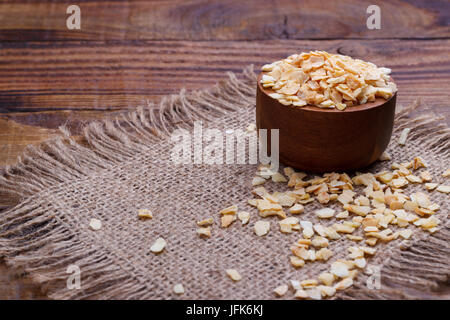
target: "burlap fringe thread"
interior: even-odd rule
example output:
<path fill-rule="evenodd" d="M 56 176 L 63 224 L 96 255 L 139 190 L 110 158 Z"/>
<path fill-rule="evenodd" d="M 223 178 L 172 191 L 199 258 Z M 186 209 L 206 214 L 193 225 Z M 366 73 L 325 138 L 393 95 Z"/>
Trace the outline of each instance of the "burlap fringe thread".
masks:
<path fill-rule="evenodd" d="M 124 271 L 104 253 L 92 251 L 85 247 L 75 234 L 60 221 L 57 215 L 50 214 L 38 201 L 40 191 L 52 189 L 72 180 L 91 177 L 104 170 L 112 170 L 115 166 L 140 153 L 150 150 L 153 142 L 166 138 L 174 129 L 182 127 L 190 128 L 195 120 L 209 120 L 244 107 L 249 108 L 254 106 L 256 76 L 251 65 L 243 71 L 242 81 L 229 72 L 228 79 L 209 89 L 194 92 L 187 94 L 183 89 L 179 94 L 166 97 L 157 105 L 151 104 L 113 119 L 87 124 L 82 131 L 82 142 L 76 142 L 66 128 L 60 127 L 63 136 L 49 140 L 39 147 L 29 147 L 15 165 L 4 168 L 0 178 L 0 190 L 9 197 L 17 199 L 18 205 L 0 214 L 0 256 L 12 267 L 24 271 L 35 281 L 48 289 L 48 297 L 59 299 L 99 298 L 104 299 L 144 299 L 150 297 L 145 283 Z M 439 232 L 429 236 L 424 234 L 402 250 L 396 248 L 390 259 L 383 267 L 383 290 L 367 290 L 361 283 L 339 297 L 351 299 L 383 299 L 414 298 L 413 289 L 430 290 L 437 288 L 439 283 L 447 281 L 449 273 L 449 250 L 447 242 L 450 237 L 449 225 L 447 222 Z M 419 106 L 418 102 L 395 115 L 395 133 L 410 127 L 409 139 L 417 139 L 424 145 L 424 151 L 439 153 L 445 160 L 450 154 L 450 129 L 433 114 L 410 119 L 409 114 Z M 67 278 L 66 266 L 74 261 L 83 271 L 83 290 L 67 290 L 64 285 Z"/>

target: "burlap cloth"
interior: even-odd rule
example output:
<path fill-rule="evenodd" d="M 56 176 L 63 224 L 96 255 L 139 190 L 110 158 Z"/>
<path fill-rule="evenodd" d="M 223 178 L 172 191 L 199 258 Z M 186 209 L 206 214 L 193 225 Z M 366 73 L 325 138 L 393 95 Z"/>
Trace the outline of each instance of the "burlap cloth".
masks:
<path fill-rule="evenodd" d="M 184 299 L 274 299 L 273 289 L 293 279 L 301 280 L 313 277 L 329 268 L 330 263 L 347 255 L 347 247 L 356 244 L 344 238 L 330 243 L 334 254 L 328 262 L 309 263 L 296 271 L 289 263 L 289 246 L 301 236 L 295 232 L 289 235 L 280 233 L 276 217 L 267 218 L 271 223 L 271 231 L 266 237 L 257 237 L 253 230 L 253 223 L 260 219 L 255 209 L 246 204 L 251 196 L 251 180 L 256 169 L 256 165 L 175 165 L 170 159 L 172 144 L 167 136 L 177 127 L 191 128 L 193 120 L 203 120 L 203 126 L 222 130 L 244 128 L 255 121 L 255 74 L 248 68 L 238 79 L 233 75 L 213 88 L 188 94 L 184 92 L 163 99 L 158 107 L 151 105 L 114 120 L 88 124 L 83 131 L 84 143 L 76 142 L 63 127 L 66 137 L 52 140 L 38 148 L 29 148 L 14 167 L 6 168 L 0 180 L 1 190 L 20 199 L 19 204 L 0 215 L 0 256 L 13 268 L 23 270 L 44 287 L 51 298 Z M 368 261 L 371 266 L 381 266 L 382 289 L 372 291 L 365 286 L 368 275 L 361 273 L 353 287 L 338 294 L 338 298 L 414 298 L 417 292 L 429 290 L 446 281 L 449 273 L 449 231 L 447 223 L 449 196 L 435 191 L 431 193 L 431 200 L 442 206 L 437 215 L 442 222 L 439 231 L 432 235 L 415 227 L 412 239 L 407 242 L 399 240 L 377 244 L 378 253 Z M 436 182 L 445 182 L 442 173 L 449 166 L 450 132 L 433 114 L 411 119 L 407 116 L 417 105 L 405 109 L 396 115 L 394 132 L 388 151 L 396 162 L 405 162 L 418 155 L 425 159 Z M 233 204 L 252 214 L 249 224 L 244 226 L 238 221 L 228 228 L 220 229 L 218 210 Z M 200 239 L 196 234 L 196 221 L 211 216 L 215 218 L 211 239 Z M 81 273 L 81 289 L 66 289 L 67 267 L 72 264 L 79 266 Z M 163 254 L 155 255 L 148 250 L 157 237 L 163 237 L 168 243 Z M 301 219 L 318 222 L 312 211 L 323 206 L 316 202 L 307 205 Z M 147 222 L 136 219 L 139 208 L 151 208 L 155 217 Z M 405 127 L 412 128 L 405 147 L 397 145 L 398 133 Z M 227 268 L 237 269 L 244 278 L 235 284 L 224 273 Z M 102 229 L 94 232 L 87 227 L 93 216 L 103 222 Z M 376 163 L 365 171 L 375 172 L 390 167 L 392 161 Z M 175 283 L 182 283 L 187 292 L 179 297 L 171 291 Z M 280 184 L 265 183 L 270 191 L 281 190 Z M 408 186 L 408 194 L 414 190 L 424 189 L 423 185 Z M 284 298 L 293 299 L 292 291 Z M 326 226 L 336 221 L 320 222 Z M 339 204 L 331 204 L 336 209 L 340 209 Z"/>

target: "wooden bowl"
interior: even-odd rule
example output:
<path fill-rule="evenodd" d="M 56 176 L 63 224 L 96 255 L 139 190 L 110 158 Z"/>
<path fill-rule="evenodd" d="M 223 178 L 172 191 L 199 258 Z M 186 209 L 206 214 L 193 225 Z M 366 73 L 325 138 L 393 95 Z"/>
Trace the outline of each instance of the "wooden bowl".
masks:
<path fill-rule="evenodd" d="M 396 94 L 387 100 L 378 98 L 373 102 L 347 108 L 343 111 L 332 109 L 324 109 L 314 106 L 295 107 L 283 105 L 268 95 L 274 91 L 263 88 L 260 82 L 262 75 L 260 73 L 257 84 L 256 113 L 257 129 L 279 129 L 279 158 L 281 163 L 305 171 L 321 173 L 325 172 L 355 170 L 369 165 L 379 158 L 388 145 L 392 132 L 395 112 Z M 268 150 L 270 150 L 270 138 L 268 138 Z"/>

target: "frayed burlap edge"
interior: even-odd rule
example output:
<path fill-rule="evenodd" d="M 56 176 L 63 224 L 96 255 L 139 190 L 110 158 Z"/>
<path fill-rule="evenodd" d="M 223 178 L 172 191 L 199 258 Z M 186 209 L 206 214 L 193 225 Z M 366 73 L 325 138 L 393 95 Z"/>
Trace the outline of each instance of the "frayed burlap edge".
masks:
<path fill-rule="evenodd" d="M 251 66 L 244 70 L 241 79 L 230 73 L 228 79 L 209 89 L 187 93 L 183 89 L 179 94 L 166 97 L 157 105 L 150 104 L 111 120 L 98 121 L 85 125 L 82 131 L 82 141 L 76 141 L 65 127 L 59 128 L 64 136 L 52 139 L 37 147 L 29 147 L 13 166 L 5 167 L 0 177 L 0 191 L 17 199 L 18 205 L 0 215 L 0 255 L 11 267 L 25 271 L 35 281 L 47 288 L 49 297 L 59 299 L 83 298 L 122 299 L 145 299 L 148 295 L 145 283 L 126 272 L 128 267 L 112 261 L 106 253 L 92 252 L 59 220 L 57 215 L 50 213 L 38 201 L 39 193 L 75 179 L 84 179 L 94 176 L 103 170 L 111 170 L 117 165 L 151 149 L 152 144 L 167 137 L 173 130 L 181 127 L 190 128 L 195 120 L 209 120 L 243 108 L 254 107 L 256 77 Z M 448 222 L 440 231 L 432 235 L 423 235 L 402 249 L 393 249 L 391 257 L 383 266 L 383 290 L 367 290 L 362 285 L 341 294 L 339 298 L 370 299 L 415 298 L 404 289 L 421 287 L 426 290 L 435 289 L 440 282 L 446 281 L 449 273 L 447 244 L 450 234 Z M 424 152 L 429 151 L 441 154 L 443 158 L 448 157 L 450 150 L 450 129 L 432 113 L 410 119 L 410 114 L 420 105 L 419 101 L 395 114 L 396 133 L 406 128 L 411 128 L 409 139 L 417 139 L 424 147 Z M 84 278 L 90 278 L 89 287 L 84 287 L 81 295 L 58 284 L 67 280 L 66 266 L 69 261 L 77 261 L 77 265 L 82 269 Z M 50 242 L 54 244 L 50 253 L 45 245 Z M 418 262 L 427 269 L 417 268 Z"/>

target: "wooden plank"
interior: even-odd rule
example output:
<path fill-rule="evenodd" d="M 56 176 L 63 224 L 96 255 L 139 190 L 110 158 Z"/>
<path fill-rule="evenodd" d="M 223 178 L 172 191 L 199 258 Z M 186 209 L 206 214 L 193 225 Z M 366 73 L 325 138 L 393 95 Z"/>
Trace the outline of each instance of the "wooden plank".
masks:
<path fill-rule="evenodd" d="M 427 41 L 407 40 L 328 40 L 320 41 L 298 40 L 276 40 L 244 42 L 238 41 L 195 42 L 187 41 L 93 42 L 60 42 L 4 43 L 0 44 L 0 112 L 4 113 L 33 111 L 40 112 L 59 110 L 123 110 L 146 104 L 146 100 L 156 100 L 162 95 L 178 92 L 181 88 L 196 89 L 206 87 L 225 77 L 226 71 L 239 72 L 246 66 L 253 63 L 257 67 L 295 52 L 319 49 L 346 54 L 392 68 L 394 78 L 399 84 L 399 102 L 405 104 L 410 103 L 418 97 L 422 97 L 435 107 L 448 107 L 448 94 L 450 87 L 450 40 L 431 40 Z"/>
<path fill-rule="evenodd" d="M 10 120 L 0 119 L 0 164 L 1 166 L 15 163 L 17 157 L 21 155 L 26 146 L 30 144 L 36 145 L 47 139 L 48 139 L 57 134 L 56 129 L 49 129 L 38 126 L 27 125 L 14 122 Z"/>
<path fill-rule="evenodd" d="M 4 262 L 0 261 L 0 300 L 36 299 L 42 300 L 49 299 L 45 296 L 44 291 L 40 286 L 32 281 L 30 277 L 25 275 L 17 270 L 12 269 L 6 266 Z"/>
<path fill-rule="evenodd" d="M 66 9 L 74 1 L 33 1 L 21 0 L 17 1 L 3 1 L 0 5 L 0 40 L 17 41 L 80 40 L 251 40 L 277 39 L 284 38 L 290 39 L 379 38 L 436 38 L 449 37 L 450 2 L 443 0 L 414 0 L 376 1 L 381 9 L 381 30 L 369 30 L 365 24 L 369 15 L 365 11 L 374 1 L 366 0 L 348 0 L 323 2 L 315 0 L 294 1 L 290 0 L 207 1 L 203 0 L 120 1 L 82 0 L 76 2 L 81 9 L 81 30 L 68 30 L 66 26 Z"/>

